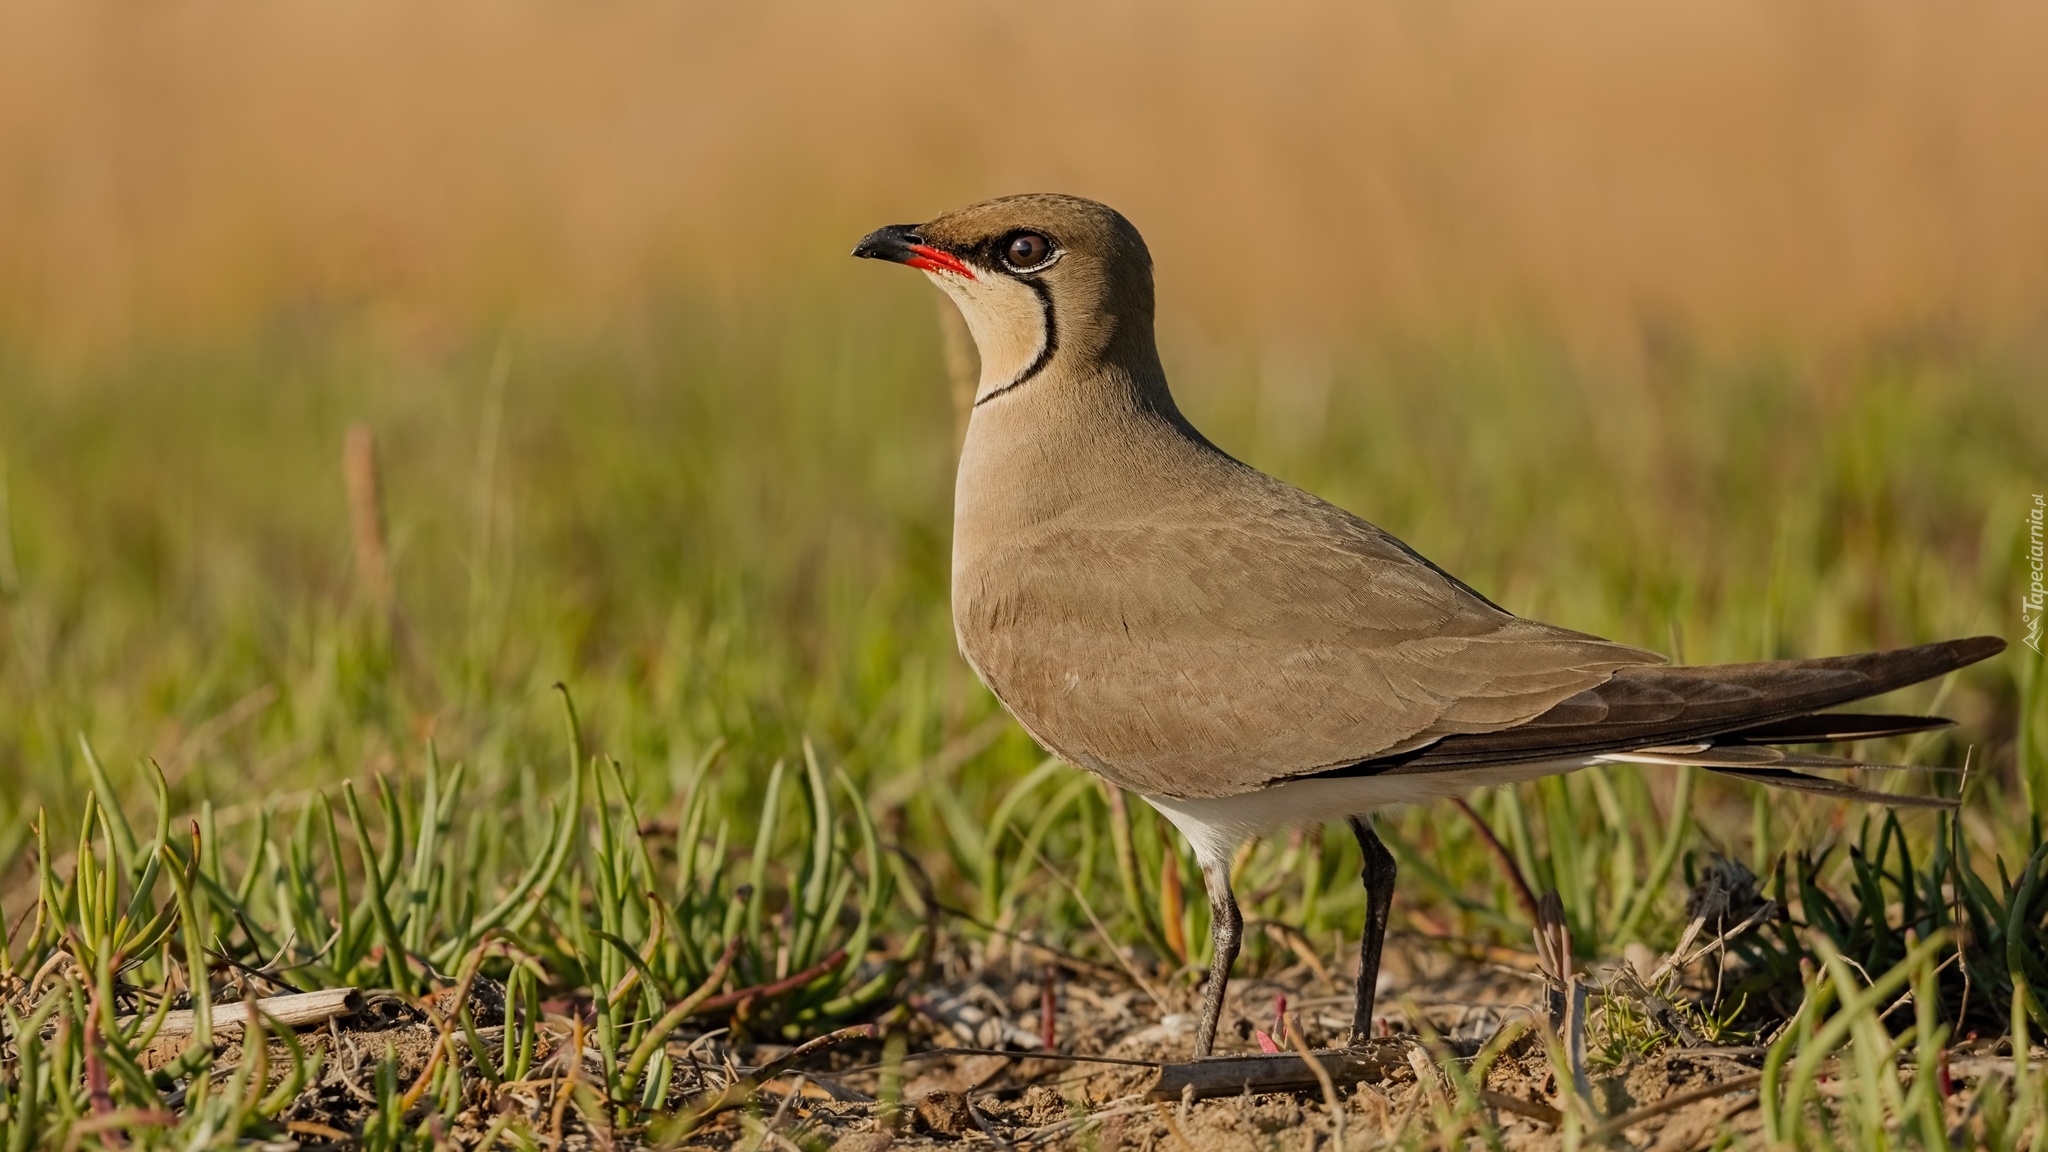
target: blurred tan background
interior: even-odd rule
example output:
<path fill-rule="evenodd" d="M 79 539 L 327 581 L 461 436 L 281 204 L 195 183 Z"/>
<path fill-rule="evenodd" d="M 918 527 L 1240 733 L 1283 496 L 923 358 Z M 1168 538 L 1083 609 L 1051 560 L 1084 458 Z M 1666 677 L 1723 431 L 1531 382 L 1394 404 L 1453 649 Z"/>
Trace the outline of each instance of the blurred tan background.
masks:
<path fill-rule="evenodd" d="M 843 253 L 863 230 L 1009 191 L 1059 188 L 1111 201 L 1138 222 L 1155 248 L 1169 321 L 1223 334 L 1316 338 L 1437 324 L 1525 323 L 1619 350 L 1659 327 L 1742 344 L 1808 349 L 1934 329 L 1996 340 L 2039 329 L 2048 268 L 2048 6 L 2029 0 L 1723 0 L 1699 5 L 1628 0 L 997 4 L 903 0 L 854 5 L 474 2 L 113 3 L 19 0 L 0 9 L 0 334 L 17 349 L 88 356 L 139 340 L 216 339 L 294 308 L 353 310 L 375 325 L 426 339 L 485 321 L 584 329 L 660 290 L 754 297 L 849 273 Z"/>

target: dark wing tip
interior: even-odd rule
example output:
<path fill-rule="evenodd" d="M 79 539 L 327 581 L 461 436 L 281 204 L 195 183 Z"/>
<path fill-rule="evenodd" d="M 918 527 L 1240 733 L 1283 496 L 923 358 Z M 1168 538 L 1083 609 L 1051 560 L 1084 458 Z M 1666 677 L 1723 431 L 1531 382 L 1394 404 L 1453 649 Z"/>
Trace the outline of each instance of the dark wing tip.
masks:
<path fill-rule="evenodd" d="M 1845 800 L 1902 808 L 1954 809 L 1960 806 L 1959 799 L 1877 791 L 1859 787 L 1849 782 L 1813 776 L 1787 769 L 1745 766 L 1741 767 L 1707 767 L 1717 774 L 1758 784 Z"/>
<path fill-rule="evenodd" d="M 2000 637 L 1985 635 L 1948 641 L 1942 646 L 1947 648 L 1956 661 L 1956 667 L 1962 667 L 2001 653 L 2007 648 L 2007 641 Z"/>
<path fill-rule="evenodd" d="M 1901 648 L 1824 658 L 1798 663 L 1858 668 L 1886 686 L 1879 691 L 1886 691 L 1945 674 L 1986 659 L 2003 651 L 2008 646 L 2003 638 L 1987 635 L 1941 641 Z"/>
<path fill-rule="evenodd" d="M 1822 712 L 1803 715 L 1731 731 L 1714 737 L 1715 744 L 1802 744 L 1841 743 L 1901 736 L 1950 727 L 1955 722 L 1945 717 L 1908 715 Z"/>

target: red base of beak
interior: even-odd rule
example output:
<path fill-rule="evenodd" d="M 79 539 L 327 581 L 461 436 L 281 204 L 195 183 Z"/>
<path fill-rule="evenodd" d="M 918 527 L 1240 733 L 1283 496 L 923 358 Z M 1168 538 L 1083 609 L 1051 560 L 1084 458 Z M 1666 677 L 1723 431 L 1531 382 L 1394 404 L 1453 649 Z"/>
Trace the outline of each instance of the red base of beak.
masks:
<path fill-rule="evenodd" d="M 924 244 L 912 244 L 908 246 L 915 255 L 904 262 L 907 266 L 928 271 L 943 271 L 957 274 L 975 280 L 973 272 L 965 263 L 950 253 Z"/>

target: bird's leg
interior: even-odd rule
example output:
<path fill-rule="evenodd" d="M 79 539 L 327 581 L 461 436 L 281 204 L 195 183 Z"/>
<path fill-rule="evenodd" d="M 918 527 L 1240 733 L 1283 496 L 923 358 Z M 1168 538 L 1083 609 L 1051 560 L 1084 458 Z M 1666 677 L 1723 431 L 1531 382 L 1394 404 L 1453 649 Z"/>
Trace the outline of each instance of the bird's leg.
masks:
<path fill-rule="evenodd" d="M 1229 861 L 1203 865 L 1203 876 L 1212 914 L 1212 961 L 1196 1036 L 1194 1056 L 1198 1059 L 1211 1055 L 1223 1008 L 1224 996 L 1232 966 L 1240 948 L 1242 933 L 1242 918 L 1231 887 Z"/>
<path fill-rule="evenodd" d="M 1360 847 L 1363 859 L 1362 881 L 1367 893 L 1367 911 L 1361 944 L 1354 1019 L 1350 1040 L 1351 1047 L 1364 1046 L 1371 1038 L 1377 981 L 1397 867 L 1395 859 L 1373 829 L 1370 816 L 1353 816 L 1347 819 Z"/>

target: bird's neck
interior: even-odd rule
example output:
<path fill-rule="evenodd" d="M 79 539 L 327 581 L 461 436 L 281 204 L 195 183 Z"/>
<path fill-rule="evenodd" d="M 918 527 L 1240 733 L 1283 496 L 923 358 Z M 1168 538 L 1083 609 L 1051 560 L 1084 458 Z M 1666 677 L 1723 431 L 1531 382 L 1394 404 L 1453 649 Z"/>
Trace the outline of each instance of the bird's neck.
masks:
<path fill-rule="evenodd" d="M 1220 455 L 1180 416 L 1155 355 L 1094 362 L 1077 371 L 1049 371 L 1026 386 L 977 405 L 970 420 L 956 484 L 955 526 L 956 549 L 1055 525 L 1101 504 L 1129 500 L 1157 478 L 1184 471 L 1204 455 Z"/>

